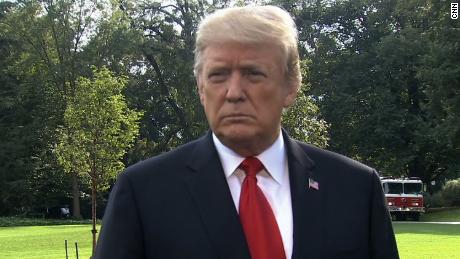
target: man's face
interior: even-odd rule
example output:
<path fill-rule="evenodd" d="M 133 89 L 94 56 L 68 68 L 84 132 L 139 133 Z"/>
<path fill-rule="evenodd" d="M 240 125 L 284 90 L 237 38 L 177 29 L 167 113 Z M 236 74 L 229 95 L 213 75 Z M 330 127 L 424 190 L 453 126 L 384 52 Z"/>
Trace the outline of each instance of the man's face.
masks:
<path fill-rule="evenodd" d="M 296 88 L 288 85 L 283 69 L 283 62 L 281 50 L 273 44 L 265 44 L 251 45 L 236 43 L 225 43 L 223 44 L 212 44 L 205 49 L 202 56 L 203 60 L 201 71 L 197 77 L 200 99 L 205 111 L 210 127 L 222 143 L 241 155 L 246 156 L 258 154 L 270 146 L 278 136 L 280 129 L 280 120 L 283 107 L 289 106 L 293 101 L 296 95 Z"/>

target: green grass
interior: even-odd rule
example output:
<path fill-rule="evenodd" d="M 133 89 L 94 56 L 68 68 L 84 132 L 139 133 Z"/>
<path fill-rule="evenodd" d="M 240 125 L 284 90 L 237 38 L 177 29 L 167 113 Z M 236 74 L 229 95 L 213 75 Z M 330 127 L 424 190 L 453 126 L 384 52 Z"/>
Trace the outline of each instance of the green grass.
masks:
<path fill-rule="evenodd" d="M 434 224 L 403 222 L 395 222 L 393 225 L 395 230 L 398 247 L 401 259 L 460 259 L 460 225 L 440 224 Z M 422 215 L 420 221 L 425 222 L 460 222 L 460 208 L 456 208 L 444 211 L 430 212 Z"/>
<path fill-rule="evenodd" d="M 0 258 L 8 259 L 19 258 L 33 259 L 44 258 L 48 259 L 59 258 L 65 258 L 64 240 L 68 239 L 69 251 L 69 258 L 76 258 L 74 242 L 78 242 L 80 258 L 89 258 L 91 251 L 91 240 L 90 225 L 58 225 L 56 226 L 32 226 L 10 227 L 0 227 Z M 395 232 L 401 259 L 442 259 L 447 258 L 451 259 L 460 258 L 460 225 L 434 224 L 427 224 L 423 223 L 417 224 L 399 222 L 394 224 Z"/>
<path fill-rule="evenodd" d="M 91 226 L 89 221 L 31 219 L 19 218 L 0 218 L 0 259 L 36 259 L 40 258 L 49 259 L 65 258 L 64 240 L 68 239 L 69 258 L 76 258 L 75 249 L 75 242 L 78 242 L 79 250 L 79 258 L 89 258 L 91 251 Z M 401 259 L 460 259 L 460 225 L 415 223 L 395 222 L 394 227 Z M 428 213 L 422 216 L 421 221 L 455 221 L 460 222 L 460 208 L 451 210 Z"/>
<path fill-rule="evenodd" d="M 460 222 L 460 208 L 454 208 L 456 209 L 451 209 L 442 211 L 434 212 L 429 212 L 425 214 L 422 215 L 421 220 L 422 221 L 429 221 L 434 222 L 432 221 L 445 222 Z"/>
<path fill-rule="evenodd" d="M 65 251 L 64 240 L 68 240 L 69 254 L 69 258 L 76 258 L 75 247 L 75 242 L 78 242 L 79 254 L 79 258 L 89 258 L 91 254 L 91 225 L 58 225 L 54 226 L 31 226 L 9 227 L 0 227 L 0 258 L 5 259 L 33 259 L 44 258 L 49 259 L 58 258 L 60 259 L 65 258 Z"/>
<path fill-rule="evenodd" d="M 449 259 L 460 258 L 460 225 L 439 224 L 417 223 L 411 223 L 397 222 L 393 223 L 401 259 Z"/>

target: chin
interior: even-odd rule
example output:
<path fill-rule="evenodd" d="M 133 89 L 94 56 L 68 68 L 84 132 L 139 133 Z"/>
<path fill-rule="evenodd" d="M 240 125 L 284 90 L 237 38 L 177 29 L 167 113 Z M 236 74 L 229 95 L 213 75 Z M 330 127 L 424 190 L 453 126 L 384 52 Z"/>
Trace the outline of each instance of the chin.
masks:
<path fill-rule="evenodd" d="M 215 134 L 224 142 L 229 142 L 237 144 L 237 143 L 254 141 L 257 135 L 256 131 L 246 126 L 234 125 L 215 131 Z"/>

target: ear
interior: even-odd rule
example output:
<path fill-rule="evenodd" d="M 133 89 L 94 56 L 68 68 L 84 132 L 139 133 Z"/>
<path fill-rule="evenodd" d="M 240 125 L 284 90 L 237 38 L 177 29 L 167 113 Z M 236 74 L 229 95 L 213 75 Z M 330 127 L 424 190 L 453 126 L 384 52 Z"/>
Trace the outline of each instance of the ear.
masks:
<path fill-rule="evenodd" d="M 199 75 L 197 75 L 196 80 L 197 88 L 199 95 L 200 99 L 200 103 L 204 106 L 204 101 L 203 84 L 201 78 L 201 76 Z"/>
<path fill-rule="evenodd" d="M 286 91 L 284 99 L 284 108 L 286 108 L 292 105 L 293 104 L 298 93 L 300 87 L 292 86 L 294 85 L 290 85 L 286 87 Z"/>

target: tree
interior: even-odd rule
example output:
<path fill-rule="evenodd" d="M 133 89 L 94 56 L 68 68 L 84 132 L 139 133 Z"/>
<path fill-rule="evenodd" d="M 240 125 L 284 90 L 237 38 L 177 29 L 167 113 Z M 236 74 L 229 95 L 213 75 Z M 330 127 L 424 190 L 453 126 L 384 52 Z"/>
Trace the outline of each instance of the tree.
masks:
<path fill-rule="evenodd" d="M 65 171 L 53 153 L 54 145 L 62 136 L 62 130 L 68 129 L 65 123 L 64 115 L 68 102 L 74 98 L 79 76 L 89 78 L 92 73 L 89 65 L 105 66 L 116 75 L 125 75 L 127 80 L 123 93 L 130 108 L 145 111 L 139 126 L 140 133 L 133 146 L 123 158 L 127 166 L 147 157 L 164 152 L 202 135 L 209 128 L 199 100 L 193 73 L 194 39 L 198 23 L 205 14 L 222 7 L 228 6 L 233 1 L 158 1 L 142 2 L 129 0 L 117 1 L 67 0 L 21 0 L 0 3 L 0 130 L 5 133 L 0 136 L 0 214 L 24 213 L 33 209 L 35 204 L 46 206 L 62 205 L 61 200 L 73 197 L 73 217 L 81 217 L 79 202 L 83 192 L 89 188 L 89 177 L 82 177 L 87 173 L 75 171 Z M 311 126 L 322 121 L 316 107 L 320 103 L 306 84 L 299 96 L 298 102 L 285 116 L 284 125 L 295 136 L 320 145 L 324 145 L 324 139 L 315 140 L 312 135 L 325 133 L 321 127 Z M 69 131 L 67 137 L 75 137 Z"/>
<path fill-rule="evenodd" d="M 131 1 L 123 1 L 120 7 L 130 17 L 134 28 L 142 32 L 143 37 L 141 41 L 140 48 L 145 62 L 137 74 L 139 82 L 130 89 L 133 94 L 127 97 L 133 98 L 145 108 L 145 114 L 141 129 L 141 143 L 148 143 L 147 146 L 153 147 L 147 155 L 153 155 L 163 152 L 190 141 L 203 134 L 207 130 L 207 125 L 203 110 L 199 101 L 195 79 L 193 75 L 193 60 L 194 38 L 198 22 L 210 6 L 203 1 L 154 1 L 147 3 L 138 3 Z"/>
<path fill-rule="evenodd" d="M 93 254 L 96 244 L 96 198 L 97 192 L 108 188 L 110 181 L 115 178 L 117 174 L 123 170 L 124 166 L 121 160 L 133 142 L 138 133 L 138 123 L 141 113 L 128 108 L 124 97 L 121 93 L 126 84 L 126 79 L 122 77 L 115 77 L 106 67 L 99 70 L 93 69 L 94 77 L 90 79 L 80 77 L 75 87 L 75 96 L 69 100 L 64 113 L 64 126 L 59 129 L 60 140 L 56 147 L 56 154 L 60 163 L 67 172 L 77 171 L 90 178 L 91 186 L 93 234 Z"/>
<path fill-rule="evenodd" d="M 289 133 L 294 138 L 301 141 L 324 148 L 328 145 L 328 139 L 329 141 L 327 130 L 329 126 L 326 121 L 320 118 L 320 114 L 318 106 L 316 104 L 316 100 L 311 96 L 307 95 L 310 85 L 309 83 L 303 83 L 296 99 L 293 105 L 283 112 L 282 119 L 282 125 Z M 308 82 L 308 68 L 309 62 L 305 61 L 301 62 L 302 76 L 304 81 Z"/>
<path fill-rule="evenodd" d="M 324 119 L 330 123 L 330 147 L 334 150 L 348 155 L 376 167 L 385 174 L 421 177 L 426 182 L 458 173 L 456 162 L 458 155 L 458 115 L 458 97 L 454 94 L 458 81 L 458 37 L 454 32 L 457 25 L 447 17 L 448 5 L 432 1 L 358 1 L 320 1 L 300 3 L 284 1 L 287 8 L 293 8 L 300 31 L 304 57 L 312 60 L 310 67 L 310 79 L 311 87 L 308 93 L 316 98 Z"/>
<path fill-rule="evenodd" d="M 0 150 L 0 215 L 5 215 L 13 213 L 23 213 L 27 212 L 32 196 L 29 196 L 28 172 L 32 169 L 32 165 L 27 159 L 31 154 L 28 144 L 35 141 L 28 135 L 32 132 L 31 127 L 27 127 L 27 121 L 31 119 L 28 115 L 27 108 L 30 104 L 29 94 L 25 93 L 25 89 L 21 87 L 21 83 L 16 76 L 9 68 L 16 58 L 22 54 L 17 50 L 21 43 L 17 41 L 8 34 L 8 30 L 2 24 L 14 8 L 15 4 L 8 2 L 0 2 L 0 132 L 0 144 L 2 148 Z M 21 212 L 20 208 L 24 208 Z"/>
<path fill-rule="evenodd" d="M 144 35 L 140 45 L 145 61 L 144 65 L 137 75 L 136 85 L 131 86 L 128 97 L 144 108 L 146 112 L 141 127 L 141 140 L 137 142 L 135 152 L 140 153 L 144 156 L 151 156 L 165 151 L 190 141 L 203 134 L 207 127 L 206 119 L 199 100 L 195 79 L 193 75 L 194 49 L 194 39 L 198 24 L 205 14 L 222 7 L 228 6 L 228 1 L 213 1 L 212 5 L 205 1 L 155 1 L 144 4 L 137 4 L 133 1 L 123 1 L 119 7 L 132 19 L 132 26 Z M 305 97 L 302 92 L 295 107 L 286 113 L 284 123 L 291 133 L 305 140 L 311 140 L 315 139 L 314 143 L 325 145 L 325 124 L 318 119 L 316 107 L 311 98 Z M 304 131 L 309 126 L 309 133 Z M 151 149 L 147 152 L 142 150 Z M 317 131 L 315 125 L 319 126 Z"/>
<path fill-rule="evenodd" d="M 433 140 L 431 143 L 427 143 L 433 151 L 430 153 L 430 157 L 433 162 L 433 178 L 439 177 L 449 179 L 460 178 L 460 165 L 457 160 L 460 155 L 460 64 L 460 36 L 458 32 L 460 26 L 457 20 L 453 20 L 447 15 L 450 11 L 450 7 L 449 3 L 434 1 L 426 1 L 425 5 L 431 8 L 424 8 L 425 12 L 423 17 L 427 24 L 426 32 L 423 35 L 426 40 L 425 49 L 426 49 L 420 58 L 420 64 L 417 68 L 417 73 L 416 77 L 420 80 L 427 98 L 427 102 L 424 106 L 432 130 L 422 134 L 429 134 Z"/>
<path fill-rule="evenodd" d="M 21 105 L 25 111 L 21 119 L 25 121 L 23 127 L 29 131 L 22 134 L 33 139 L 28 145 L 29 154 L 21 159 L 28 165 L 26 180 L 33 183 L 35 178 L 41 178 L 55 172 L 61 171 L 50 151 L 50 147 L 56 140 L 55 129 L 63 122 L 63 112 L 66 106 L 67 99 L 73 95 L 77 77 L 90 73 L 89 69 L 84 64 L 81 53 L 88 39 L 90 39 L 95 25 L 96 13 L 100 5 L 90 0 L 50 0 L 40 1 L 24 0 L 17 1 L 2 21 L 1 25 L 8 37 L 18 43 L 15 48 L 20 54 L 8 64 L 8 71 L 21 83 L 22 92 L 28 99 L 26 105 Z M 78 172 L 71 172 L 73 197 L 73 216 L 80 218 L 80 192 Z M 32 185 L 30 189 L 35 189 Z"/>

